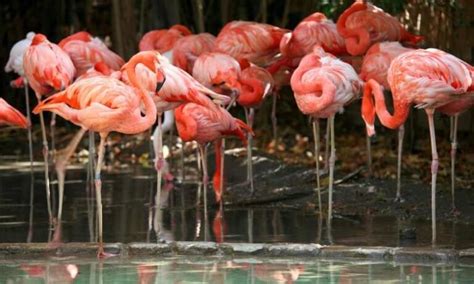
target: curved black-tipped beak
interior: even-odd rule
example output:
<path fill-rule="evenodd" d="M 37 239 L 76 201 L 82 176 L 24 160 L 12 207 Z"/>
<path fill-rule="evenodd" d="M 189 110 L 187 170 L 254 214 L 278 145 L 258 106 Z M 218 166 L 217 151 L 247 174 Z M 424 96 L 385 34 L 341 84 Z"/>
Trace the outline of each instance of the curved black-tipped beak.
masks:
<path fill-rule="evenodd" d="M 165 76 L 162 81 L 157 82 L 156 91 L 157 92 L 159 92 L 165 83 L 166 79 Z"/>

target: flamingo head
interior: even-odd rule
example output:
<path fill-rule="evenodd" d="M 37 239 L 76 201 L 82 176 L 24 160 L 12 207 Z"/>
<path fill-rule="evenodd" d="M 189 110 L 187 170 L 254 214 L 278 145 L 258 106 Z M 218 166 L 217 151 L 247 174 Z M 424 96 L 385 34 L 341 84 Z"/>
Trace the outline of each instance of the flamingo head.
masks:
<path fill-rule="evenodd" d="M 155 51 L 142 51 L 133 56 L 122 68 L 123 71 L 126 71 L 129 79 L 135 77 L 135 67 L 139 64 L 143 64 L 147 68 L 156 74 L 157 83 L 156 90 L 157 93 L 160 90 L 165 82 L 165 75 L 161 61 L 163 57 L 159 52 Z M 133 73 L 133 75 L 130 74 Z"/>
<path fill-rule="evenodd" d="M 31 44 L 32 46 L 35 45 L 42 44 L 40 43 L 46 42 L 48 41 L 46 36 L 42 34 L 39 33 L 35 35 L 32 40 Z"/>

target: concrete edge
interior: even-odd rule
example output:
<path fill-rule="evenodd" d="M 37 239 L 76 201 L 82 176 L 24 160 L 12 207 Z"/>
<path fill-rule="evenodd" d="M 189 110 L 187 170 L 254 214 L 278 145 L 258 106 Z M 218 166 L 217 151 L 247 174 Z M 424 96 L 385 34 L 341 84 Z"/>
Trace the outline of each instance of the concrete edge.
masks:
<path fill-rule="evenodd" d="M 474 248 L 461 250 L 425 247 L 417 248 L 393 247 L 361 247 L 339 246 L 324 246 L 317 244 L 305 244 L 283 243 L 273 244 L 251 243 L 228 243 L 200 242 L 171 242 L 167 243 L 131 243 L 127 244 L 117 243 L 109 243 L 105 245 L 105 251 L 116 255 L 120 258 L 132 258 L 141 257 L 145 258 L 161 256 L 177 256 L 181 255 L 196 256 L 231 257 L 241 258 L 250 257 L 285 258 L 326 259 L 339 259 L 343 260 L 409 263 L 432 264 L 441 263 L 474 263 Z M 15 259 L 38 259 L 48 257 L 66 258 L 71 257 L 96 257 L 97 243 L 67 243 L 54 247 L 46 243 L 0 243 L 0 261 Z"/>

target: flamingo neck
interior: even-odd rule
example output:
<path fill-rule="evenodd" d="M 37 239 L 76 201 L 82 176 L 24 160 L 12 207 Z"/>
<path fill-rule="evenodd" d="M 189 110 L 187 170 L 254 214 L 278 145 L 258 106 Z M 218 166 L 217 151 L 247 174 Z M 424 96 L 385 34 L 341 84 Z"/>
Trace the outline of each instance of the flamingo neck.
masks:
<path fill-rule="evenodd" d="M 366 85 L 364 89 L 363 108 L 362 112 L 368 114 L 368 120 L 369 124 L 372 120 L 372 130 L 373 128 L 373 122 L 375 117 L 373 115 L 373 100 L 375 100 L 375 112 L 383 125 L 388 128 L 395 129 L 399 128 L 406 120 L 408 116 L 409 112 L 409 104 L 400 100 L 396 99 L 393 100 L 394 108 L 394 115 L 390 114 L 386 107 L 385 100 L 382 89 L 378 83 L 375 80 L 371 79 Z M 370 116 L 372 112 L 372 118 Z M 370 134 L 368 128 L 368 134 Z M 367 119 L 366 124 L 367 126 Z"/>
<path fill-rule="evenodd" d="M 140 117 L 135 124 L 135 128 L 138 132 L 142 132 L 148 129 L 155 123 L 157 116 L 157 110 L 153 100 L 151 96 L 149 96 L 145 86 L 142 85 L 137 78 L 135 70 L 137 65 L 142 62 L 142 56 L 136 54 L 129 62 L 125 68 L 130 84 L 134 87 L 138 89 L 138 93 L 143 103 L 145 110 L 145 116 Z M 149 68 L 152 66 L 154 67 L 154 62 L 151 66 L 149 61 L 143 64 Z"/>
<path fill-rule="evenodd" d="M 262 82 L 257 79 L 251 78 L 241 78 L 240 83 L 241 81 L 242 89 L 240 96 L 239 94 L 238 102 L 241 104 L 246 104 L 244 105 L 252 104 L 256 104 L 260 103 L 264 94 L 264 90 L 262 84 Z"/>

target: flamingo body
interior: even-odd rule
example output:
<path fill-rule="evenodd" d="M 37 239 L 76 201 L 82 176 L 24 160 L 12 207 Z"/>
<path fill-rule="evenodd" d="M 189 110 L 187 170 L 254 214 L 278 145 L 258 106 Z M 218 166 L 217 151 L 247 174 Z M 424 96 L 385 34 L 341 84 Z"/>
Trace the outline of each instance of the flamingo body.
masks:
<path fill-rule="evenodd" d="M 164 53 L 172 49 L 176 41 L 181 38 L 192 34 L 190 30 L 186 27 L 182 25 L 175 25 L 168 29 L 154 30 L 147 33 L 142 37 L 139 43 L 139 50 L 142 51 L 155 50 L 161 53 Z"/>
<path fill-rule="evenodd" d="M 4 68 L 5 72 L 14 72 L 20 76 L 24 76 L 23 62 L 23 58 L 26 51 L 28 49 L 35 34 L 34 32 L 29 32 L 26 36 L 26 38 L 19 41 L 14 44 L 11 49 L 10 52 L 8 61 Z"/>
<path fill-rule="evenodd" d="M 351 55 L 363 55 L 371 45 L 376 42 L 387 41 L 397 41 L 406 42 L 415 45 L 424 38 L 414 35 L 405 30 L 397 19 L 374 5 L 358 0 L 354 4 L 344 11 L 337 21 L 337 31 L 345 38 L 347 50 Z"/>
<path fill-rule="evenodd" d="M 280 44 L 280 50 L 283 56 L 294 58 L 295 56 L 300 58 L 307 54 L 312 52 L 314 46 L 318 45 L 322 46 L 324 50 L 335 55 L 345 54 L 346 52 L 344 38 L 341 37 L 337 31 L 336 24 L 325 16 L 324 14 L 317 12 L 302 20 L 291 33 L 288 33 L 284 35 Z"/>
<path fill-rule="evenodd" d="M 55 44 L 49 42 L 45 36 L 41 34 L 36 34 L 33 39 L 31 45 L 24 55 L 23 64 L 25 75 L 30 85 L 38 96 L 47 94 L 54 90 L 62 90 L 71 84 L 75 75 L 76 70 L 68 54 Z"/>
<path fill-rule="evenodd" d="M 199 56 L 203 53 L 213 51 L 216 37 L 208 33 L 200 33 L 202 34 L 190 35 L 186 36 L 176 41 L 176 42 L 173 48 L 172 64 L 186 71 L 191 74 L 193 70 L 194 63 Z"/>
<path fill-rule="evenodd" d="M 95 37 L 93 38 L 89 33 L 82 31 L 69 36 L 62 40 L 58 44 L 71 58 L 77 71 L 77 76 L 81 75 L 94 66 L 97 62 L 104 62 L 111 70 L 119 70 L 124 63 L 123 59 L 118 55 L 109 49 L 99 38 Z"/>

